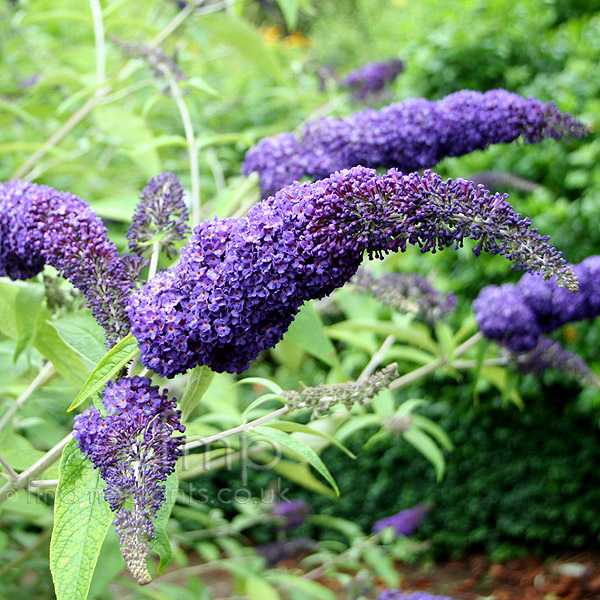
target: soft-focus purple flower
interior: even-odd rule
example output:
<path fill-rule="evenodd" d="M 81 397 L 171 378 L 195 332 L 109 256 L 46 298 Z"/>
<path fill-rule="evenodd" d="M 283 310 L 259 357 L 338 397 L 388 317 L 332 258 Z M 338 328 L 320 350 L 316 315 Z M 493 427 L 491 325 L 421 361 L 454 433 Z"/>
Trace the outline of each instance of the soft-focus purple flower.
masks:
<path fill-rule="evenodd" d="M 564 349 L 559 343 L 541 336 L 533 349 L 520 353 L 510 353 L 510 359 L 519 371 L 540 375 L 547 369 L 551 368 L 576 381 L 582 385 L 592 385 L 600 388 L 600 380 L 581 357 Z"/>
<path fill-rule="evenodd" d="M 183 197 L 183 188 L 177 176 L 169 172 L 164 172 L 149 180 L 142 193 L 126 236 L 129 241 L 130 251 L 142 255 L 152 250 L 152 240 L 159 240 L 162 248 L 168 256 L 175 256 L 174 242 L 184 239 L 190 233 L 187 225 L 188 213 Z"/>
<path fill-rule="evenodd" d="M 351 88 L 355 98 L 361 100 L 374 95 L 381 93 L 388 84 L 394 81 L 397 77 L 404 69 L 404 62 L 398 59 L 394 59 L 386 61 L 369 63 L 347 74 L 340 85 Z"/>
<path fill-rule="evenodd" d="M 391 526 L 399 536 L 411 536 L 417 529 L 423 521 L 430 510 L 430 505 L 426 503 L 420 503 L 408 509 L 406 509 L 396 514 L 378 521 L 373 526 L 373 531 L 376 533 L 380 532 Z"/>
<path fill-rule="evenodd" d="M 326 177 L 336 171 L 359 165 L 375 168 L 387 168 L 394 167 L 406 172 L 432 167 L 445 157 L 462 155 L 493 144 L 510 142 L 521 137 L 526 143 L 536 143 L 546 138 L 580 137 L 587 134 L 587 127 L 567 113 L 561 113 L 553 103 L 544 103 L 531 97 L 527 98 L 499 89 L 483 93 L 466 90 L 454 93 L 440 100 L 410 99 L 387 106 L 378 111 L 371 109 L 363 110 L 344 118 L 325 118 L 307 124 L 301 139 L 297 140 L 291 133 L 285 133 L 264 139 L 246 153 L 243 168 L 244 174 L 258 171 L 262 188 L 268 195 L 305 176 L 318 179 Z"/>
<path fill-rule="evenodd" d="M 12 180 L 6 183 L 0 183 L 0 275 L 9 277 L 14 280 L 31 278 L 41 272 L 45 264 L 51 265 L 85 295 L 96 319 L 105 330 L 109 346 L 128 331 L 128 320 L 124 311 L 126 300 L 135 284 L 139 262 L 135 257 L 124 259 L 120 257 L 116 247 L 108 238 L 107 231 L 101 220 L 83 200 L 67 192 L 59 192 L 47 186 L 34 184 L 19 180 Z"/>
<path fill-rule="evenodd" d="M 410 592 L 404 592 L 400 590 L 386 590 L 378 596 L 377 600 L 455 600 L 449 597 L 434 595 L 422 591 Z"/>
<path fill-rule="evenodd" d="M 162 392 L 145 377 L 132 377 L 109 382 L 103 392 L 102 401 L 106 412 L 105 416 L 94 406 L 75 417 L 73 434 L 83 453 L 87 455 L 106 483 L 104 495 L 116 517 L 114 524 L 118 533 L 123 556 L 131 573 L 138 582 L 145 583 L 150 580 L 146 565 L 150 539 L 155 537 L 152 520 L 165 499 L 164 480 L 174 471 L 176 461 L 182 454 L 183 436 L 173 435 L 184 430 L 175 401 L 168 398 L 166 389 Z"/>
<path fill-rule="evenodd" d="M 473 251 L 504 255 L 520 269 L 544 272 L 546 278 L 556 274 L 559 282 L 575 289 L 577 284 L 558 251 L 507 203 L 506 196 L 491 194 L 462 179 L 443 181 L 440 176 L 429 171 L 404 175 L 394 169 L 380 176 L 374 170 L 357 167 L 314 183 L 294 184 L 254 206 L 244 218 L 216 219 L 198 225 L 174 268 L 160 274 L 130 298 L 128 310 L 134 336 L 140 341 L 141 363 L 167 378 L 202 363 L 217 371 L 241 372 L 265 349 L 272 347 L 281 339 L 304 301 L 325 296 L 348 281 L 355 273 L 365 253 L 378 258 L 389 252 L 405 250 L 408 244 L 419 245 L 423 252 L 461 246 L 465 237 L 479 241 Z"/>
<path fill-rule="evenodd" d="M 579 282 L 579 290 L 574 293 L 555 286 L 553 280 L 546 281 L 537 274 L 525 274 L 517 285 L 488 286 L 481 291 L 472 305 L 482 332 L 486 337 L 505 346 L 514 352 L 526 352 L 535 348 L 542 333 L 548 333 L 567 323 L 600 316 L 600 256 L 591 256 L 571 268 Z"/>
<path fill-rule="evenodd" d="M 284 523 L 284 529 L 289 530 L 294 528 L 302 524 L 311 511 L 310 505 L 302 499 L 298 500 L 286 501 L 281 501 L 274 504 L 271 510 L 271 515 L 282 518 Z"/>
<path fill-rule="evenodd" d="M 386 273 L 377 277 L 362 267 L 351 280 L 354 289 L 358 292 L 367 292 L 387 306 L 396 310 L 417 314 L 430 324 L 434 323 L 454 311 L 456 307 L 456 297 L 452 294 L 442 294 L 424 277 L 415 273 Z"/>

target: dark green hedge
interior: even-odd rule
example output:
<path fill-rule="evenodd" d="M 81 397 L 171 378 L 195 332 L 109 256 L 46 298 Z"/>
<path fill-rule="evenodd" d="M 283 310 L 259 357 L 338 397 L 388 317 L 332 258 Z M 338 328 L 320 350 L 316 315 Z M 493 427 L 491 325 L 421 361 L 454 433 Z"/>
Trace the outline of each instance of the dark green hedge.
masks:
<path fill-rule="evenodd" d="M 512 406 L 503 408 L 486 405 L 462 414 L 443 401 L 427 411 L 450 435 L 457 448 L 448 455 L 447 475 L 440 484 L 435 481 L 433 467 L 406 443 L 390 438 L 363 449 L 366 433 L 351 440 L 349 447 L 359 456 L 354 462 L 333 448 L 322 455 L 341 489 L 341 498 L 336 502 L 293 485 L 291 496 L 307 498 L 316 511 L 356 521 L 367 531 L 375 521 L 426 499 L 436 505 L 418 532 L 420 538 L 432 540 L 434 553 L 439 556 L 454 556 L 469 552 L 484 551 L 499 559 L 522 554 L 597 548 L 600 544 L 600 434 L 591 419 L 566 413 L 557 400 L 535 402 L 522 413 Z M 241 487 L 240 480 L 231 481 L 236 472 L 215 474 L 198 482 L 199 487 Z M 266 473 L 256 473 L 247 485 L 257 496 L 273 476 Z M 330 535 L 301 526 L 297 534 Z M 268 533 L 257 531 L 255 536 L 260 540 Z"/>

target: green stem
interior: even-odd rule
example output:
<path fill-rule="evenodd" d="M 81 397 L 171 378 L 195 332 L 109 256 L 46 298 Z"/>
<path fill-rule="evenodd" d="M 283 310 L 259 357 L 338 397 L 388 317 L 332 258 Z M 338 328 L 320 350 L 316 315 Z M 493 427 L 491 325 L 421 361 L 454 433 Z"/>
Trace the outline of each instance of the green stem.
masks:
<path fill-rule="evenodd" d="M 96 53 L 96 81 L 98 85 L 104 84 L 106 77 L 106 53 L 104 28 L 102 16 L 102 11 L 99 0 L 89 0 L 92 13 Z"/>
<path fill-rule="evenodd" d="M 201 201 L 199 171 L 198 148 L 195 137 L 194 129 L 189 111 L 180 88 L 169 67 L 165 65 L 160 67 L 161 72 L 163 73 L 168 83 L 175 102 L 181 117 L 183 125 L 188 148 L 191 188 L 192 225 L 195 226 L 200 222 L 201 210 Z"/>

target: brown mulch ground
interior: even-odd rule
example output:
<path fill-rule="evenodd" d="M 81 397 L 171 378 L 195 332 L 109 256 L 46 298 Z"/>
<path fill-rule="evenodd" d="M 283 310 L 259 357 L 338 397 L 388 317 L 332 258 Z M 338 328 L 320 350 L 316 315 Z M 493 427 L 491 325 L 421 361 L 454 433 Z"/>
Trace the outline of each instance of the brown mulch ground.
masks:
<path fill-rule="evenodd" d="M 509 561 L 503 564 L 489 562 L 484 555 L 476 555 L 460 560 L 438 565 L 424 572 L 411 566 L 399 568 L 403 580 L 402 589 L 406 591 L 426 591 L 432 594 L 446 595 L 459 600 L 478 600 L 482 598 L 488 598 L 496 600 L 600 600 L 600 555 L 586 554 L 565 556 L 556 561 L 545 561 L 534 557 Z"/>

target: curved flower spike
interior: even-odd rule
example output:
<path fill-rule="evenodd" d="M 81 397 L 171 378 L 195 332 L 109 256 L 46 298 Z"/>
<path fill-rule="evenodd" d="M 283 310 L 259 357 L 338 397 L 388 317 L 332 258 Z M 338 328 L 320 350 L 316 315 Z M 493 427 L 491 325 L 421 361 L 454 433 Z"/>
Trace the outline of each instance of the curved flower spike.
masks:
<path fill-rule="evenodd" d="M 175 400 L 168 400 L 166 389 L 162 392 L 146 378 L 134 377 L 108 383 L 103 393 L 104 416 L 94 406 L 75 417 L 74 434 L 83 453 L 87 455 L 106 483 L 104 495 L 116 517 L 114 524 L 118 534 L 123 557 L 133 577 L 140 583 L 147 583 L 150 579 L 146 565 L 146 559 L 150 549 L 149 543 L 154 537 L 154 526 L 152 521 L 165 498 L 164 480 L 174 471 L 176 461 L 182 454 L 183 436 L 173 436 L 177 432 L 186 430 L 180 422 L 180 413 L 176 408 Z"/>
<path fill-rule="evenodd" d="M 473 251 L 500 254 L 513 261 L 517 268 L 542 272 L 546 278 L 555 275 L 560 283 L 576 290 L 577 282 L 558 251 L 507 203 L 505 195 L 493 194 L 464 180 L 445 180 L 431 172 L 404 175 L 394 169 L 380 176 L 374 170 L 357 167 L 314 183 L 294 184 L 253 207 L 243 219 L 215 219 L 198 225 L 174 268 L 160 274 L 131 297 L 128 309 L 133 333 L 140 343 L 141 363 L 167 378 L 202 363 L 217 371 L 242 372 L 262 350 L 272 347 L 280 340 L 304 301 L 325 296 L 344 284 L 355 274 L 365 252 L 379 258 L 389 252 L 405 250 L 408 244 L 419 245 L 423 252 L 461 246 L 465 237 L 479 241 Z"/>
<path fill-rule="evenodd" d="M 303 136 L 298 141 L 290 132 L 265 138 L 247 152 L 243 167 L 244 174 L 258 171 L 262 188 L 268 195 L 305 176 L 318 179 L 326 177 L 335 171 L 359 165 L 375 168 L 395 167 L 406 172 L 432 167 L 445 157 L 460 156 L 493 144 L 510 142 L 521 137 L 528 143 L 536 143 L 545 138 L 583 137 L 589 131 L 580 121 L 566 113 L 561 113 L 553 103 L 544 103 L 532 97 L 525 98 L 501 89 L 484 92 L 462 90 L 435 102 L 422 99 L 410 99 L 384 107 L 379 111 L 371 109 L 360 111 L 344 118 L 326 118 L 307 124 Z"/>
<path fill-rule="evenodd" d="M 28 279 L 38 274 L 46 264 L 51 265 L 85 295 L 96 319 L 106 332 L 107 345 L 111 345 L 128 331 L 129 323 L 124 311 L 125 301 L 135 284 L 139 262 L 135 257 L 121 258 L 116 247 L 108 238 L 106 227 L 86 202 L 68 192 L 59 192 L 50 187 L 17 180 L 12 180 L 6 183 L 0 183 L 0 275 L 15 279 Z"/>

